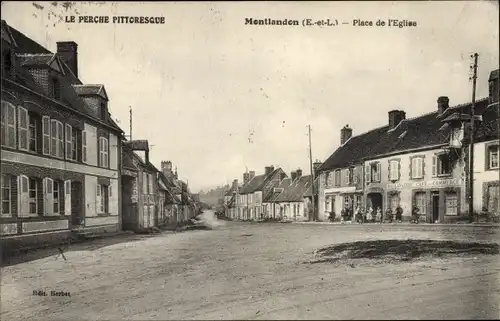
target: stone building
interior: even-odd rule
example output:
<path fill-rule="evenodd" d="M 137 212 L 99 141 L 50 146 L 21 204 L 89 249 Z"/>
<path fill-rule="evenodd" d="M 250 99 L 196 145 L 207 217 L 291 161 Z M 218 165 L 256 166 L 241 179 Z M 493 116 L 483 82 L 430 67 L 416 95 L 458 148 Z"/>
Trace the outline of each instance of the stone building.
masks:
<path fill-rule="evenodd" d="M 108 109 L 110 100 L 103 85 L 86 85 L 79 78 L 78 51 L 76 42 L 57 42 L 57 52 L 51 52 L 2 20 L 2 61 L 1 138 L 1 170 L 2 203 L 0 221 L 3 244 L 13 247 L 65 239 L 70 237 L 71 232 L 80 233 L 113 232 L 120 229 L 121 144 L 123 133 L 113 120 Z"/>

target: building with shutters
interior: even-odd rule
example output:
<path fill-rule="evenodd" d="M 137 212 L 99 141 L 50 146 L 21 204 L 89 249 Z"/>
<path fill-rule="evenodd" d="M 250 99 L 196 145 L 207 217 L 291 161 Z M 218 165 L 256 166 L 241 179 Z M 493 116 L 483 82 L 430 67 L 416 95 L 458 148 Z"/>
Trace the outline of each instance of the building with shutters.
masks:
<path fill-rule="evenodd" d="M 85 85 L 78 77 L 78 61 L 77 44 L 73 42 L 57 42 L 57 52 L 51 52 L 12 27 L 2 20 L 2 89 L 1 112 L 1 215 L 0 219 L 2 242 L 14 247 L 32 242 L 40 244 L 40 238 L 57 239 L 69 237 L 71 231 L 82 233 L 100 231 L 115 231 L 120 229 L 120 171 L 122 131 L 111 118 L 108 108 L 109 100 L 103 85 Z"/>
<path fill-rule="evenodd" d="M 438 97 L 436 111 L 407 120 L 405 111 L 393 110 L 388 113 L 388 124 L 357 136 L 352 136 L 352 130 L 347 126 L 341 130 L 341 145 L 319 168 L 320 178 L 318 202 L 320 220 L 326 220 L 330 212 L 335 211 L 338 215 L 342 208 L 380 208 L 385 212 L 389 207 L 394 211 L 399 205 L 403 210 L 403 220 L 409 220 L 414 207 L 418 208 L 422 220 L 430 223 L 439 222 L 453 222 L 468 218 L 468 198 L 469 160 L 471 109 L 470 103 L 450 107 L 448 97 Z M 474 207 L 476 211 L 489 208 L 493 211 L 498 208 L 498 153 L 498 99 L 493 88 L 498 88 L 498 78 L 490 77 L 490 96 L 476 101 L 474 119 L 476 130 L 474 145 L 475 152 Z"/>

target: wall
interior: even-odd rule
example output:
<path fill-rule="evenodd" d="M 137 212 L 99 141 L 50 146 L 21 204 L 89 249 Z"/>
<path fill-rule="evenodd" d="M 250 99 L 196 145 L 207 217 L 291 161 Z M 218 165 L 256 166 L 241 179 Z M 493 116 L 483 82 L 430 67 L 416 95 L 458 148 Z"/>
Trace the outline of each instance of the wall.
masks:
<path fill-rule="evenodd" d="M 473 183 L 474 191 L 474 196 L 473 200 L 474 206 L 474 211 L 481 212 L 485 206 L 487 206 L 485 197 L 487 189 L 486 191 L 487 186 L 493 182 L 499 182 L 500 178 L 500 174 L 498 169 L 494 170 L 489 170 L 486 163 L 487 161 L 487 147 L 498 142 L 498 141 L 481 142 L 474 145 L 474 185 Z"/>
<path fill-rule="evenodd" d="M 84 129 L 87 133 L 87 164 L 94 166 L 97 166 L 98 156 L 98 148 L 97 144 L 98 140 L 97 135 L 97 128 L 87 123 L 85 123 L 85 125 Z"/>

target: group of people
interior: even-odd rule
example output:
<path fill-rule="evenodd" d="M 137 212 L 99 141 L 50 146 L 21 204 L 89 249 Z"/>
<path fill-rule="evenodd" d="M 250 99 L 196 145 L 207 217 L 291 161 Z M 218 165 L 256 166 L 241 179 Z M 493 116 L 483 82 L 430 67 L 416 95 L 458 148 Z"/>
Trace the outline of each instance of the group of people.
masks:
<path fill-rule="evenodd" d="M 403 209 L 398 205 L 394 211 L 390 207 L 386 209 L 385 214 L 380 207 L 377 207 L 375 211 L 371 206 L 367 209 L 362 208 L 358 206 L 354 209 L 346 207 L 342 210 L 341 217 L 341 222 L 348 222 L 346 221 L 356 222 L 360 224 L 365 223 L 402 222 Z"/>

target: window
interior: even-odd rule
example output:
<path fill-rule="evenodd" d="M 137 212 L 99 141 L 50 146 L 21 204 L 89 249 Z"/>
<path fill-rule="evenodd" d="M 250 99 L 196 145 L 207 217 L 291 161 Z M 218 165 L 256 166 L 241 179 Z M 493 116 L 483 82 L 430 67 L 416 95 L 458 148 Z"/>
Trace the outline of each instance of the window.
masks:
<path fill-rule="evenodd" d="M 18 133 L 19 149 L 27 151 L 29 147 L 29 128 L 28 111 L 22 107 L 18 107 L 18 112 L 19 124 Z"/>
<path fill-rule="evenodd" d="M 334 208 L 334 200 L 333 196 L 329 195 L 327 195 L 325 199 L 325 211 L 328 212 L 332 212 Z"/>
<path fill-rule="evenodd" d="M 352 169 L 346 169 L 344 172 L 344 183 L 345 185 L 349 185 L 351 182 L 351 173 Z"/>
<path fill-rule="evenodd" d="M 487 193 L 487 209 L 489 213 L 499 213 L 500 211 L 500 186 L 498 185 L 494 185 L 492 186 L 488 186 Z"/>
<path fill-rule="evenodd" d="M 374 164 L 370 164 L 371 180 L 371 182 L 380 182 L 381 178 L 381 167 L 380 163 L 372 163 Z"/>
<path fill-rule="evenodd" d="M 73 135 L 72 126 L 68 124 L 66 124 L 65 131 L 66 151 L 66 159 L 73 160 Z"/>
<path fill-rule="evenodd" d="M 153 194 L 154 193 L 153 184 L 153 174 L 149 174 L 148 187 L 149 185 L 149 194 Z"/>
<path fill-rule="evenodd" d="M 148 176 L 146 172 L 143 172 L 143 189 L 142 193 L 144 194 L 148 194 L 148 184 L 147 182 Z"/>
<path fill-rule="evenodd" d="M 57 128 L 58 146 L 58 150 L 57 157 L 62 158 L 64 158 L 64 144 L 65 146 L 64 139 L 64 127 L 62 123 L 58 121 L 57 124 Z"/>
<path fill-rule="evenodd" d="M 56 214 L 60 214 L 60 203 L 59 186 L 59 182 L 54 180 L 52 186 L 53 184 L 53 213 Z"/>
<path fill-rule="evenodd" d="M 51 129 L 51 141 L 50 145 L 51 147 L 51 151 L 50 155 L 57 157 L 58 153 L 58 144 L 57 125 L 57 120 L 53 119 L 51 121 L 50 131 Z"/>
<path fill-rule="evenodd" d="M 411 161 L 411 178 L 415 179 L 419 178 L 423 178 L 423 158 L 421 157 L 413 157 Z"/>
<path fill-rule="evenodd" d="M 389 197 L 389 201 L 390 207 L 393 213 L 395 213 L 396 209 L 399 205 L 400 204 L 400 200 L 399 195 L 395 194 L 394 194 Z"/>
<path fill-rule="evenodd" d="M 358 178 L 359 172 L 359 168 L 355 167 L 354 169 L 353 167 L 353 177 L 352 175 L 353 179 L 353 184 L 358 184 L 359 180 L 359 176 Z"/>
<path fill-rule="evenodd" d="M 445 214 L 448 215 L 457 215 L 458 213 L 458 200 L 457 193 L 446 193 L 445 196 L 445 206 L 446 206 L 445 210 Z"/>
<path fill-rule="evenodd" d="M 488 169 L 498 169 L 499 167 L 499 151 L 500 145 L 495 145 L 493 146 L 489 146 L 488 149 L 488 156 L 487 154 L 488 160 Z"/>
<path fill-rule="evenodd" d="M 100 115 L 102 120 L 106 120 L 107 112 L 106 108 L 106 104 L 103 102 L 102 104 L 101 102 Z"/>
<path fill-rule="evenodd" d="M 344 208 L 350 208 L 350 197 L 348 196 L 344 196 Z"/>
<path fill-rule="evenodd" d="M 37 214 L 38 212 L 38 204 L 37 200 L 38 192 L 38 180 L 35 178 L 29 178 L 29 191 L 28 189 L 29 195 L 29 214 Z"/>
<path fill-rule="evenodd" d="M 97 188 L 97 194 L 98 212 L 101 213 L 109 213 L 109 187 L 106 185 L 98 185 Z"/>
<path fill-rule="evenodd" d="M 5 76 L 10 75 L 11 71 L 12 63 L 11 56 L 12 58 L 10 51 L 8 51 L 4 54 L 3 61 L 3 71 Z"/>
<path fill-rule="evenodd" d="M 334 182 L 335 186 L 340 186 L 341 184 L 341 172 L 340 170 L 336 170 L 334 173 L 335 177 L 334 178 Z"/>
<path fill-rule="evenodd" d="M 106 138 L 102 137 L 100 137 L 99 140 L 99 163 L 101 167 L 108 167 L 108 141 Z"/>
<path fill-rule="evenodd" d="M 37 152 L 37 118 L 33 115 L 28 114 L 29 122 L 29 151 L 33 152 Z"/>
<path fill-rule="evenodd" d="M 330 183 L 330 172 L 326 172 L 324 178 L 324 183 L 325 187 L 328 187 Z"/>
<path fill-rule="evenodd" d="M 451 161 L 450 160 L 448 155 L 446 154 L 442 154 L 444 155 L 439 155 L 433 156 L 432 170 L 432 174 L 434 177 L 437 176 L 441 176 L 450 175 L 452 171 Z"/>
<path fill-rule="evenodd" d="M 43 116 L 42 119 L 42 134 L 43 138 L 42 142 L 43 148 L 43 154 L 46 155 L 50 155 L 51 151 L 51 135 L 50 118 L 47 116 Z"/>
<path fill-rule="evenodd" d="M 88 132 L 84 131 L 82 133 L 82 161 L 83 163 L 87 163 L 87 133 Z"/>
<path fill-rule="evenodd" d="M 53 78 L 52 83 L 53 97 L 54 99 L 59 100 L 61 99 L 61 95 L 60 94 L 61 90 L 59 81 L 55 78 Z"/>
<path fill-rule="evenodd" d="M 426 213 L 426 194 L 423 192 L 419 192 L 415 194 L 415 205 L 419 210 L 419 214 L 421 215 Z M 393 211 L 395 210 L 394 208 Z"/>
<path fill-rule="evenodd" d="M 78 144 L 77 146 L 78 138 L 78 131 L 74 128 L 72 128 L 71 135 L 71 150 L 72 152 L 70 160 L 76 160 L 74 161 L 78 160 Z"/>
<path fill-rule="evenodd" d="M 389 164 L 390 168 L 390 171 L 389 180 L 394 181 L 400 180 L 399 179 L 399 169 L 400 171 L 399 165 L 399 161 L 395 160 L 391 160 Z"/>
<path fill-rule="evenodd" d="M 16 111 L 15 106 L 7 102 L 2 101 L 1 106 L 1 144 L 8 147 L 16 148 Z"/>
<path fill-rule="evenodd" d="M 12 215 L 13 205 L 13 196 L 12 198 L 13 193 L 13 189 L 11 176 L 7 174 L 2 174 L 1 177 L 1 199 L 2 203 L 1 212 L 1 216 L 10 216 Z"/>

